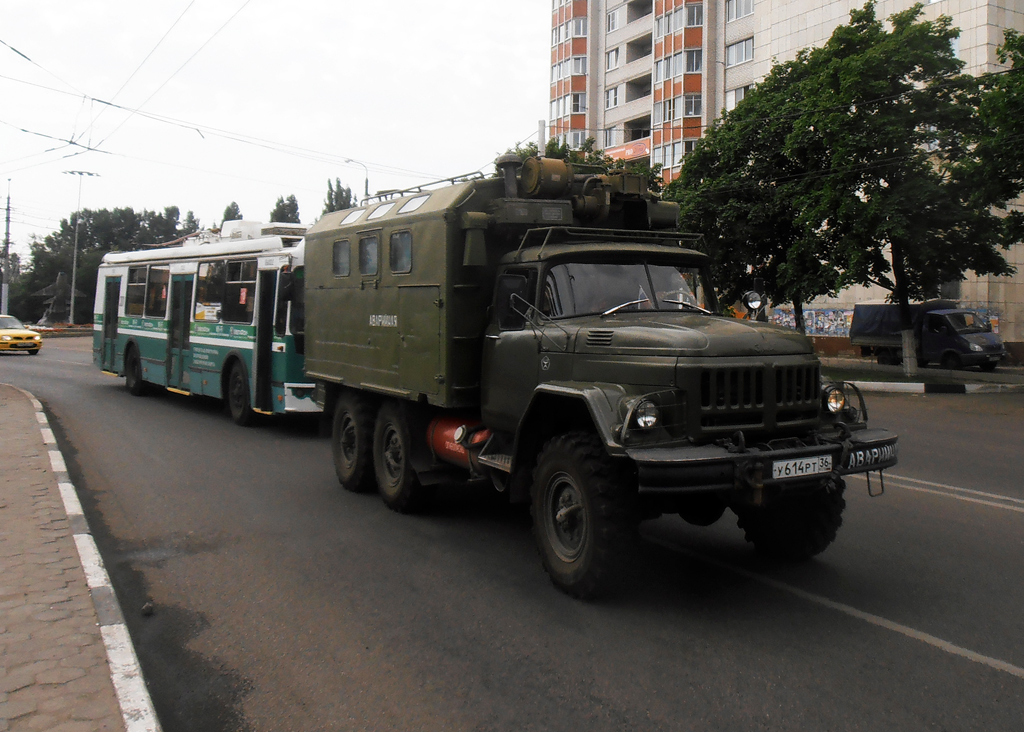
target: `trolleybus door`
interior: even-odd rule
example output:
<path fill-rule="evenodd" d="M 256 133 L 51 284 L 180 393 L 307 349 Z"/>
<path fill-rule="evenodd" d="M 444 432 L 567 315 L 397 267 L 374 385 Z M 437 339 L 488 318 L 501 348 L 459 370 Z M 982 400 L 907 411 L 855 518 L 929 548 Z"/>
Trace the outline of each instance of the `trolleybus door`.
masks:
<path fill-rule="evenodd" d="M 105 282 L 104 308 L 102 322 L 101 370 L 115 372 L 115 362 L 118 327 L 119 304 L 121 283 L 121 277 L 107 277 Z"/>
<path fill-rule="evenodd" d="M 189 385 L 189 372 L 191 363 L 190 342 L 190 320 L 194 275 L 172 275 L 171 288 L 171 301 L 168 346 L 168 386 L 174 388 L 187 389 Z"/>
<path fill-rule="evenodd" d="M 273 363 L 272 358 L 274 319 L 274 307 L 277 290 L 277 270 L 260 270 L 259 274 L 257 310 L 256 314 L 255 347 L 253 356 L 254 386 L 253 407 L 259 411 L 268 412 L 273 411 L 272 388 Z"/>

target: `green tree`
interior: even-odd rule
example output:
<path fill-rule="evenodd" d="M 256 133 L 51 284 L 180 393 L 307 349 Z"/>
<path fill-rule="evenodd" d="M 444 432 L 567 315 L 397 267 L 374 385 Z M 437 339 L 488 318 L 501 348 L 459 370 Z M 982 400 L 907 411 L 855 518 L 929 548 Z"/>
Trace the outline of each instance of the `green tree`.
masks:
<path fill-rule="evenodd" d="M 223 211 L 222 222 L 244 219 L 243 216 L 237 203 L 233 201 Z"/>
<path fill-rule="evenodd" d="M 185 218 L 181 226 L 181 233 L 182 235 L 194 233 L 201 230 L 200 220 L 194 215 L 194 212 L 190 210 L 186 214 Z"/>
<path fill-rule="evenodd" d="M 283 197 L 279 197 L 269 215 L 269 220 L 276 222 L 301 223 L 300 221 L 297 198 L 293 195 L 289 195 L 287 199 Z"/>
<path fill-rule="evenodd" d="M 977 158 L 979 80 L 959 73 L 962 63 L 953 55 L 951 43 L 959 32 L 945 15 L 934 21 L 920 21 L 921 3 L 890 17 L 891 31 L 876 18 L 874 2 L 852 12 L 850 24 L 838 27 L 824 47 L 801 52 L 793 63 L 781 66 L 720 124 L 723 128 L 744 116 L 745 133 L 761 140 L 747 154 L 730 157 L 730 169 L 718 168 L 716 174 L 743 178 L 738 166 L 758 168 L 757 179 L 744 180 L 745 190 L 757 186 L 776 189 L 783 200 L 774 203 L 792 217 L 793 230 L 782 247 L 765 237 L 709 244 L 739 250 L 754 270 L 777 268 L 773 285 L 788 300 L 828 292 L 853 284 L 876 284 L 889 289 L 902 312 L 907 351 L 913 348 L 909 300 L 934 295 L 943 282 L 962 278 L 967 269 L 982 274 L 1005 274 L 1012 271 L 999 251 L 1006 227 L 990 208 L 1001 203 L 991 192 L 981 193 L 971 185 Z M 729 203 L 746 209 L 732 216 L 737 221 L 746 213 L 756 219 L 769 196 L 752 196 Z M 692 192 L 696 177 L 706 183 L 709 178 L 685 174 L 673 192 L 684 201 Z M 704 155 L 714 155 L 718 136 L 710 135 L 699 147 Z M 760 107 L 759 120 L 740 109 L 749 102 Z M 705 194 L 728 192 L 724 186 L 707 186 Z M 914 359 L 906 358 L 908 371 L 915 367 Z M 711 232 L 729 231 L 720 225 Z"/>
<path fill-rule="evenodd" d="M 340 179 L 336 178 L 333 184 L 328 178 L 328 188 L 322 215 L 336 211 L 344 210 L 353 207 L 355 201 L 350 188 L 341 184 Z"/>

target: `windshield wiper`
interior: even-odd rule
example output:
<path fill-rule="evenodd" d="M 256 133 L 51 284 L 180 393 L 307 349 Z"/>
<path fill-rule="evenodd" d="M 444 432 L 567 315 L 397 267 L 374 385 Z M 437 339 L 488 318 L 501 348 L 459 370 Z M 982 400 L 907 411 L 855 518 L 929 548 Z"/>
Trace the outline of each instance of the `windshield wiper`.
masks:
<path fill-rule="evenodd" d="M 650 303 L 650 299 L 645 297 L 645 298 L 625 302 L 611 308 L 601 313 L 601 317 L 603 317 L 614 313 L 624 308 L 634 305 L 638 305 L 646 302 Z"/>
<path fill-rule="evenodd" d="M 684 300 L 665 299 L 663 298 L 660 302 L 665 303 L 679 305 L 687 307 L 705 314 L 711 314 L 711 311 L 708 310 L 697 305 Z"/>

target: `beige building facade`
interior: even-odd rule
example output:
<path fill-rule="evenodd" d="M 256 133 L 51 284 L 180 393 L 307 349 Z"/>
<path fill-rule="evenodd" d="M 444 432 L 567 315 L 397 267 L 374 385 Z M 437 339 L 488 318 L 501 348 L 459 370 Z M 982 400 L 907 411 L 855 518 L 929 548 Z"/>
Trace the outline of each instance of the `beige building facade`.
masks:
<path fill-rule="evenodd" d="M 774 63 L 792 60 L 800 49 L 823 44 L 837 26 L 849 21 L 850 11 L 864 6 L 863 0 L 552 0 L 552 65 L 549 133 L 576 147 L 591 136 L 612 158 L 663 164 L 666 181 L 677 175 L 688 153 L 712 120 L 741 100 L 750 87 L 767 74 Z M 1006 27 L 1024 32 L 1024 0 L 924 0 L 924 17 L 929 19 L 948 14 L 962 33 L 954 49 L 970 74 L 1001 70 L 996 53 Z M 1006 257 L 1020 272 L 1014 277 L 971 277 L 947 293 L 962 303 L 993 314 L 1005 341 L 1024 342 L 1024 246 L 1016 245 Z M 833 301 L 816 303 L 820 308 L 852 308 L 853 302 L 884 299 L 886 291 L 852 287 Z M 913 6 L 912 0 L 882 0 L 877 3 L 877 16 L 884 18 Z"/>

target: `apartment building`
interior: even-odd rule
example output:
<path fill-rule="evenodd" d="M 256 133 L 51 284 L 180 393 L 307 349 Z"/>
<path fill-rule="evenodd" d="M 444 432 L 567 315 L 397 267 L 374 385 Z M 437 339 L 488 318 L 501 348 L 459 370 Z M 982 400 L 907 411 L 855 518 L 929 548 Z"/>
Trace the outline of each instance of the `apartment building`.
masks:
<path fill-rule="evenodd" d="M 662 164 L 666 182 L 677 176 L 685 158 L 711 121 L 736 105 L 756 82 L 767 74 L 775 62 L 792 60 L 800 49 L 825 43 L 836 26 L 849 22 L 850 11 L 864 6 L 864 0 L 552 0 L 551 103 L 549 133 L 577 147 L 589 136 L 613 158 Z M 1024 32 L 1024 0 L 923 0 L 925 19 L 948 14 L 962 33 L 954 48 L 970 74 L 1002 69 L 995 54 L 1007 27 Z M 1007 256 L 1021 273 L 1011 278 L 973 277 L 945 294 L 998 316 L 1004 340 L 1024 342 L 1024 246 L 1018 245 Z M 884 291 L 856 288 L 842 294 L 835 306 L 884 297 Z M 914 0 L 880 0 L 875 9 L 881 19 L 913 6 Z"/>

